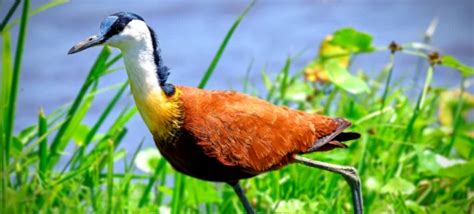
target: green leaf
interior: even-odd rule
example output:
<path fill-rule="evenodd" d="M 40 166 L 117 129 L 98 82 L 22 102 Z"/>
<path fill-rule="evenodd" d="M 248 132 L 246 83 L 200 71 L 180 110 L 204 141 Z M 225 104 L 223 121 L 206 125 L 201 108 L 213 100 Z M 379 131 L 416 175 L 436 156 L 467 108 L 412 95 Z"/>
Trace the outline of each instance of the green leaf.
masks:
<path fill-rule="evenodd" d="M 399 177 L 394 177 L 396 178 L 392 178 L 384 187 L 383 186 L 381 192 L 384 193 L 389 193 L 396 194 L 400 193 L 406 195 L 412 194 L 415 190 L 415 185 L 408 181 L 404 179 Z"/>
<path fill-rule="evenodd" d="M 127 153 L 128 152 L 124 149 L 122 149 L 117 152 L 115 152 L 114 156 L 113 160 L 114 158 L 114 162 L 116 162 L 126 157 Z"/>
<path fill-rule="evenodd" d="M 474 173 L 474 170 L 464 169 L 465 168 L 473 165 L 474 162 L 468 162 L 467 164 L 465 160 L 459 159 L 450 159 L 444 156 L 435 153 L 429 150 L 417 150 L 419 162 L 418 171 L 421 172 L 427 173 L 431 175 L 452 177 L 455 178 L 463 177 Z"/>
<path fill-rule="evenodd" d="M 353 52 L 370 52 L 374 50 L 374 48 L 372 44 L 372 36 L 366 33 L 358 31 L 352 28 L 344 28 L 337 31 L 333 34 L 333 38 L 331 42 L 331 44 L 340 46 Z"/>
<path fill-rule="evenodd" d="M 23 143 L 21 144 L 26 144 L 34 137 L 35 137 L 37 131 L 37 127 L 36 125 L 32 125 L 22 130 L 18 133 L 17 138 Z"/>
<path fill-rule="evenodd" d="M 336 61 L 331 60 L 327 63 L 326 63 L 325 67 L 328 71 L 330 81 L 336 85 L 337 86 L 350 93 L 355 94 L 368 93 L 371 91 L 365 81 L 349 73 L 349 71 L 340 66 Z"/>
<path fill-rule="evenodd" d="M 446 168 L 440 170 L 440 174 L 447 177 L 456 178 L 470 177 L 474 176 L 474 161 L 472 161 L 465 163 L 453 164 L 453 165 Z"/>
<path fill-rule="evenodd" d="M 90 126 L 89 128 L 86 124 L 79 124 L 74 128 L 74 132 L 72 134 L 72 138 L 76 145 L 82 146 L 84 143 L 86 137 L 90 130 Z"/>
<path fill-rule="evenodd" d="M 157 188 L 159 192 L 167 195 L 168 196 L 172 196 L 173 192 L 172 188 L 165 186 L 158 186 Z"/>
<path fill-rule="evenodd" d="M 442 57 L 442 65 L 447 67 L 455 69 L 461 72 L 462 75 L 466 77 L 473 76 L 474 74 L 474 67 L 471 67 L 464 64 L 460 62 L 455 58 L 451 56 L 447 55 L 446 55 Z"/>
<path fill-rule="evenodd" d="M 474 140 L 473 140 L 466 134 L 464 135 L 462 135 L 457 138 L 455 144 L 454 142 L 454 146 L 459 154 L 459 155 L 465 159 L 469 159 L 470 158 L 470 154 L 472 154 L 474 147 Z M 474 125 L 469 125 L 466 127 L 474 127 Z"/>
<path fill-rule="evenodd" d="M 10 155 L 17 158 L 21 155 L 25 146 L 18 137 L 13 137 L 10 150 Z"/>
<path fill-rule="evenodd" d="M 418 161 L 419 164 L 417 170 L 420 172 L 427 173 L 432 175 L 436 175 L 438 174 L 440 169 L 442 168 L 436 159 L 436 154 L 429 150 L 423 150 L 419 149 L 418 151 L 417 149 Z"/>

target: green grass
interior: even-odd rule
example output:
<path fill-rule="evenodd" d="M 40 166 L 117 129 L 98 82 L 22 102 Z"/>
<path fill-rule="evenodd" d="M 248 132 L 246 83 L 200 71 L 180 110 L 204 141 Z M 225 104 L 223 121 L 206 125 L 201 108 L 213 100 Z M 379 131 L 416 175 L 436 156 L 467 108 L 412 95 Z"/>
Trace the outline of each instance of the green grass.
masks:
<path fill-rule="evenodd" d="M 341 29 L 334 33 L 335 38 L 330 44 L 344 48 L 345 52 L 333 53 L 321 52 L 308 67 L 318 63 L 330 74 L 328 80 L 322 83 L 304 81 L 304 67 L 292 72 L 294 56 L 282 60 L 282 69 L 275 73 L 262 68 L 262 81 L 267 91 L 260 91 L 246 78 L 244 91 L 263 98 L 278 105 L 284 105 L 310 112 L 322 112 L 327 115 L 347 118 L 353 122 L 352 130 L 362 133 L 362 139 L 349 143 L 349 149 L 307 155 L 311 158 L 332 163 L 355 166 L 359 171 L 362 181 L 365 209 L 371 213 L 472 213 L 474 208 L 473 193 L 474 179 L 474 123 L 463 115 L 474 106 L 473 98 L 456 94 L 453 90 L 431 86 L 431 79 L 436 78 L 440 66 L 450 67 L 453 73 L 460 72 L 463 78 L 459 85 L 453 87 L 462 92 L 466 91 L 464 84 L 474 74 L 474 69 L 459 62 L 449 55 L 429 60 L 428 52 L 413 47 L 413 43 L 402 44 L 403 49 L 390 54 L 390 49 L 372 44 L 372 36 L 352 29 Z M 2 19 L 6 26 L 2 32 L 2 69 L 0 93 L 1 201 L 0 213 L 72 212 L 127 213 L 159 212 L 168 213 L 242 213 L 243 209 L 232 189 L 226 185 L 204 182 L 178 173 L 152 148 L 142 148 L 143 139 L 135 152 L 119 149 L 123 138 L 127 133 L 127 123 L 138 111 L 133 105 L 121 106 L 117 105 L 127 91 L 128 83 L 124 82 L 98 89 L 99 81 L 118 69 L 113 68 L 122 55 L 112 56 L 109 48 L 104 48 L 92 65 L 88 75 L 73 101 L 52 112 L 39 111 L 37 122 L 14 133 L 16 102 L 24 45 L 29 17 L 65 1 L 53 1 L 30 11 L 27 0 L 12 9 L 12 15 L 17 8 L 20 19 Z M 283 212 L 312 213 L 346 213 L 352 210 L 349 188 L 341 176 L 299 165 L 291 165 L 280 170 L 267 173 L 241 182 L 256 210 L 263 213 Z M 396 85 L 392 79 L 397 57 L 402 54 L 407 54 L 431 65 L 427 71 L 416 70 L 418 76 L 425 76 L 422 90 L 415 89 L 416 99 L 409 97 L 410 89 Z M 362 73 L 351 75 L 350 61 L 346 67 L 338 63 L 341 57 L 359 55 L 385 51 L 391 59 L 377 76 L 369 78 Z M 251 6 L 235 19 L 198 87 L 205 87 L 234 32 Z M 109 101 L 100 115 L 91 125 L 83 121 L 95 99 L 105 99 Z M 19 23 L 18 39 L 10 39 L 10 29 Z M 64 149 L 68 147 L 74 147 L 69 155 Z M 14 55 L 11 48 L 15 40 L 16 46 Z M 119 110 L 120 114 L 112 114 L 113 110 Z M 124 170 L 118 171 L 120 164 Z"/>

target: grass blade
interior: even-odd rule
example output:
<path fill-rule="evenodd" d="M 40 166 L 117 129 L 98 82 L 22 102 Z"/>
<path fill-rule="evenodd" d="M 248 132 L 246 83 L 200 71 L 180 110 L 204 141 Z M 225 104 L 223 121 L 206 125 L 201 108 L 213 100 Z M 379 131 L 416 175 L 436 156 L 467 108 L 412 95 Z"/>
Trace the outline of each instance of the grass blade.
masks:
<path fill-rule="evenodd" d="M 166 165 L 166 160 L 163 158 L 162 158 L 159 163 L 152 177 L 149 178 L 148 184 L 145 189 L 143 193 L 139 202 L 139 207 L 143 207 L 148 200 L 148 197 L 155 182 L 158 178 L 162 170 Z"/>
<path fill-rule="evenodd" d="M 385 108 L 387 95 L 388 95 L 390 84 L 392 77 L 393 70 L 394 64 L 394 62 L 395 56 L 393 52 L 390 56 L 390 61 L 384 69 L 387 69 L 388 71 L 388 75 L 386 81 L 385 88 L 384 86 L 384 91 L 382 97 L 382 103 L 380 108 L 380 112 L 381 111 Z"/>
<path fill-rule="evenodd" d="M 12 72 L 11 41 L 11 37 L 9 31 L 3 31 L 2 34 L 2 69 L 0 93 L 0 170 L 1 174 L 0 179 L 0 188 L 1 200 L 0 211 L 5 211 L 6 195 L 7 180 L 6 182 L 7 175 L 6 170 L 8 167 L 6 157 L 7 159 L 6 147 L 5 142 L 6 144 L 5 134 L 6 128 L 5 126 L 6 122 L 7 106 L 9 98 L 11 81 L 12 76 Z"/>
<path fill-rule="evenodd" d="M 1 92 L 0 95 L 1 100 L 0 101 L 0 115 L 3 121 L 3 114 L 7 106 L 8 100 L 8 96 L 10 93 L 10 89 L 12 74 L 12 67 L 11 44 L 11 36 L 9 32 L 5 31 L 6 32 L 2 32 L 2 67 L 2 71 L 1 80 L 2 85 L 0 88 Z M 3 126 L 3 123 L 0 123 L 0 127 Z"/>
<path fill-rule="evenodd" d="M 252 59 L 247 68 L 247 69 L 244 80 L 243 87 L 243 93 L 248 93 L 248 89 L 250 82 L 250 73 L 252 69 L 254 61 L 254 58 L 252 58 Z"/>
<path fill-rule="evenodd" d="M 255 3 L 255 1 L 252 1 L 248 7 L 243 11 L 235 21 L 232 26 L 227 33 L 218 50 L 207 70 L 203 77 L 202 78 L 198 86 L 198 88 L 203 88 L 206 86 L 209 79 L 212 75 L 230 39 L 242 20 L 253 6 Z"/>
<path fill-rule="evenodd" d="M 70 1 L 66 0 L 51 0 L 51 1 L 36 8 L 30 11 L 29 10 L 28 17 L 29 17 L 33 16 L 48 9 L 68 2 Z M 20 22 L 22 20 L 16 19 L 11 22 L 11 23 L 4 26 L 4 30 L 9 30 Z"/>
<path fill-rule="evenodd" d="M 179 173 L 176 172 L 174 178 L 174 185 L 172 198 L 171 203 L 171 213 L 173 214 L 177 214 L 182 212 L 182 208 L 180 206 L 182 202 L 183 192 L 184 190 L 185 178 L 183 174 Z"/>
<path fill-rule="evenodd" d="M 454 121 L 452 131 L 453 129 L 452 137 L 451 135 L 450 141 L 446 150 L 444 154 L 447 155 L 448 155 L 452 148 L 455 142 L 458 132 L 458 128 L 460 124 L 460 121 L 462 116 L 461 112 L 463 108 L 463 98 L 465 91 L 465 85 L 466 77 L 463 76 L 463 77 L 460 84 L 460 94 L 458 100 L 456 109 L 454 117 Z"/>
<path fill-rule="evenodd" d="M 46 177 L 47 161 L 47 152 L 48 154 L 47 148 L 48 150 L 47 143 L 47 137 L 44 137 L 40 142 L 38 156 L 39 154 L 39 167 L 38 165 L 40 178 L 44 181 Z M 47 121 L 45 117 L 43 109 L 41 108 L 39 113 L 38 124 L 38 138 L 40 138 L 45 135 L 46 135 L 47 131 Z"/>
<path fill-rule="evenodd" d="M 106 63 L 105 67 L 108 68 L 115 64 L 116 62 L 122 58 L 122 54 L 120 54 L 122 53 L 118 54 L 111 59 Z"/>
<path fill-rule="evenodd" d="M 108 143 L 108 156 L 107 158 L 108 162 L 107 181 L 107 190 L 108 196 L 107 207 L 107 213 L 112 213 L 113 203 L 112 198 L 113 200 L 113 183 L 114 163 L 114 144 L 113 142 L 109 140 Z"/>
<path fill-rule="evenodd" d="M 280 98 L 283 102 L 285 99 L 286 92 L 288 87 L 287 88 L 288 82 L 289 70 L 291 63 L 291 57 L 287 57 L 286 61 L 281 73 L 283 75 L 280 82 Z"/>
<path fill-rule="evenodd" d="M 131 107 L 128 107 L 123 110 L 120 115 L 112 125 L 109 129 L 107 133 L 111 133 L 116 131 L 117 130 L 121 129 L 121 127 L 125 126 L 125 125 L 138 111 L 138 110 L 135 105 Z"/>
<path fill-rule="evenodd" d="M 0 32 L 2 32 L 10 19 L 16 10 L 19 5 L 21 1 L 20 0 L 16 0 L 10 8 L 7 13 L 7 15 L 6 15 L 1 23 L 0 28 Z"/>
<path fill-rule="evenodd" d="M 9 165 L 10 153 L 10 145 L 12 141 L 13 132 L 13 128 L 15 123 L 16 105 L 16 101 L 18 93 L 19 79 L 21 70 L 21 66 L 23 55 L 24 46 L 26 37 L 27 24 L 28 22 L 29 0 L 25 0 L 23 4 L 20 26 L 14 62 L 13 71 L 11 82 L 10 95 L 8 103 L 6 118 L 5 123 L 6 124 L 5 128 L 4 159 L 4 163 L 7 167 Z M 3 181 L 8 185 L 9 183 L 9 177 L 4 177 Z"/>
<path fill-rule="evenodd" d="M 424 105 L 428 91 L 428 89 L 432 80 L 433 76 L 433 72 L 434 68 L 433 66 L 430 66 L 428 69 L 425 79 L 422 92 L 421 97 L 420 103 L 418 109 L 422 109 L 424 106 Z"/>

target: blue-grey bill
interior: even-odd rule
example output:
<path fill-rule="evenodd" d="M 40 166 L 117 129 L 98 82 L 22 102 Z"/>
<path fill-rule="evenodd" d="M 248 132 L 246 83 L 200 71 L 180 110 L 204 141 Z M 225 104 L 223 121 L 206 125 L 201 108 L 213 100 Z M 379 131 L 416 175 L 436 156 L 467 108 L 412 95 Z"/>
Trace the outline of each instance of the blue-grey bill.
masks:
<path fill-rule="evenodd" d="M 69 50 L 68 54 L 73 54 L 79 52 L 88 48 L 102 44 L 104 41 L 104 39 L 102 35 L 97 34 L 87 38 L 86 40 L 80 42 L 75 45 Z"/>

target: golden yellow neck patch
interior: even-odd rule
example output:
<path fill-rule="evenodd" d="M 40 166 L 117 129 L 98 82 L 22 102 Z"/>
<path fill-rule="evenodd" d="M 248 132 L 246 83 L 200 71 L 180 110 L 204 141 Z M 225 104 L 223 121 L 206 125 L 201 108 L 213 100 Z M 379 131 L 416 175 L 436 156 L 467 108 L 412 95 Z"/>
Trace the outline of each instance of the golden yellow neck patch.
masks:
<path fill-rule="evenodd" d="M 155 139 L 159 141 L 165 141 L 169 140 L 174 136 L 181 126 L 183 114 L 181 101 L 179 98 L 181 91 L 176 87 L 175 93 L 171 96 L 167 96 L 162 90 L 158 90 L 148 93 L 145 95 L 135 95 L 132 85 L 132 92 L 134 96 L 137 107 L 144 121 Z"/>

